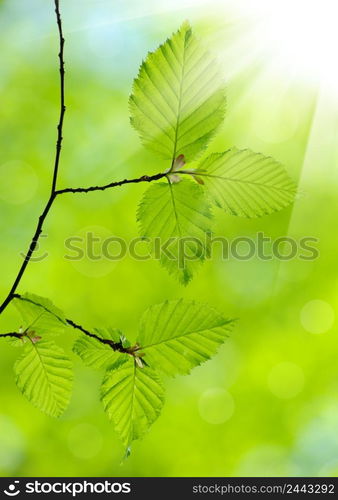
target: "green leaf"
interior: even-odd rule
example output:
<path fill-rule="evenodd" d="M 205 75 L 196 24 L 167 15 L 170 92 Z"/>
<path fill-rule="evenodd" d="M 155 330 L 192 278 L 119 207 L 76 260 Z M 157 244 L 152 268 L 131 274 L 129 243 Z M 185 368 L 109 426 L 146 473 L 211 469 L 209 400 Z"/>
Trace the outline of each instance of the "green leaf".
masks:
<path fill-rule="evenodd" d="M 141 438 L 148 430 L 151 425 L 158 417 L 164 403 L 164 388 L 156 372 L 148 367 L 138 368 L 132 359 L 119 360 L 108 372 L 107 372 L 102 385 L 101 397 L 105 410 L 112 421 L 117 432 L 120 436 L 124 444 L 128 447 L 132 441 Z"/>
<path fill-rule="evenodd" d="M 50 300 L 30 293 L 26 293 L 18 298 L 13 299 L 13 303 L 22 316 L 24 324 L 24 329 L 28 328 L 33 330 L 38 334 L 48 333 L 49 334 L 58 334 L 63 333 L 67 325 L 66 319 L 62 311 L 55 306 Z"/>
<path fill-rule="evenodd" d="M 138 343 L 141 347 L 141 352 L 145 354 L 144 359 L 150 367 L 163 371 L 168 375 L 173 376 L 177 374 L 188 374 L 192 368 L 211 358 L 228 336 L 234 325 L 234 320 L 226 318 L 208 306 L 189 301 L 185 301 L 181 299 L 156 305 L 148 309 L 141 319 Z"/>
<path fill-rule="evenodd" d="M 189 180 L 183 180 L 177 184 L 157 183 L 149 187 L 145 193 L 138 210 L 138 217 L 141 227 L 141 233 L 143 237 L 156 238 L 156 244 L 154 244 L 154 255 L 167 270 L 178 278 L 183 284 L 187 284 L 191 279 L 196 268 L 209 254 L 210 240 L 206 235 L 211 233 L 212 215 L 209 204 L 202 187 Z"/>
<path fill-rule="evenodd" d="M 149 53 L 145 61 L 141 65 L 138 76 L 134 81 L 132 93 L 130 100 L 131 123 L 138 132 L 144 145 L 164 158 L 169 159 L 173 162 L 182 153 L 189 162 L 204 150 L 224 118 L 225 110 L 225 93 L 222 80 L 216 63 L 203 48 L 193 34 L 190 26 L 186 21 L 177 32 L 154 52 Z"/>
<path fill-rule="evenodd" d="M 259 153 L 255 153 L 248 150 L 239 150 L 233 148 L 225 152 L 213 154 L 200 163 L 197 174 L 205 181 L 205 185 L 216 205 L 233 215 L 248 217 L 258 217 L 278 211 L 288 206 L 294 201 L 296 193 L 296 186 L 282 165 L 271 157 L 267 157 Z"/>
<path fill-rule="evenodd" d="M 14 368 L 16 376 L 16 383 L 18 387 L 28 400 L 35 406 L 47 414 L 54 417 L 60 417 L 68 405 L 71 394 L 73 377 L 72 364 L 65 355 L 63 350 L 51 341 L 41 340 L 35 343 L 27 339 L 23 354 L 16 362 Z"/>
<path fill-rule="evenodd" d="M 73 352 L 80 357 L 85 365 L 97 369 L 106 368 L 116 362 L 119 357 L 125 358 L 126 355 L 121 355 L 121 353 L 115 351 L 108 345 L 102 343 L 95 339 L 88 336 L 83 335 L 77 339 L 73 347 Z M 111 340 L 116 343 L 121 342 L 121 334 L 120 330 L 109 328 L 105 329 L 96 329 L 95 332 L 100 338 Z"/>

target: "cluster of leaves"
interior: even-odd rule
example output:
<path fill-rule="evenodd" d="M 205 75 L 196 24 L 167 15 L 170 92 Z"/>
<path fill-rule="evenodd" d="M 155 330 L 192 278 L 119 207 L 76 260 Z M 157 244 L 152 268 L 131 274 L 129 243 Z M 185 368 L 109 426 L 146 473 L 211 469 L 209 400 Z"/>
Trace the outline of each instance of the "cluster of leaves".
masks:
<path fill-rule="evenodd" d="M 192 32 L 190 25 L 186 21 L 177 32 L 156 50 L 149 54 L 141 66 L 130 97 L 131 123 L 138 132 L 144 145 L 171 163 L 167 173 L 167 183 L 161 182 L 151 185 L 143 197 L 138 212 L 142 236 L 149 238 L 159 237 L 164 241 L 171 239 L 170 257 L 163 252 L 160 263 L 185 285 L 190 281 L 196 268 L 209 254 L 208 233 L 212 232 L 212 204 L 232 215 L 247 217 L 259 217 L 285 208 L 295 199 L 296 187 L 283 166 L 272 158 L 246 150 L 230 149 L 224 152 L 211 154 L 202 160 L 198 160 L 223 121 L 226 101 L 223 80 L 217 64 L 203 48 Z M 184 263 L 180 254 L 180 242 L 181 238 L 190 238 L 186 251 L 188 257 Z"/>
<path fill-rule="evenodd" d="M 170 167 L 163 175 L 167 182 L 153 183 L 145 193 L 138 212 L 142 235 L 147 238 L 158 237 L 164 241 L 172 239 L 171 258 L 163 254 L 160 262 L 185 285 L 192 278 L 196 265 L 209 256 L 208 235 L 212 232 L 213 204 L 230 214 L 248 217 L 259 217 L 284 208 L 294 200 L 296 188 L 283 167 L 273 159 L 247 150 L 240 151 L 235 148 L 198 160 L 224 119 L 225 107 L 225 92 L 218 67 L 196 40 L 188 23 L 184 23 L 181 28 L 142 63 L 130 100 L 131 123 L 140 134 L 143 144 L 170 162 Z M 54 341 L 54 336 L 71 327 L 82 332 L 72 348 L 86 366 L 105 370 L 101 391 L 103 406 L 127 449 L 133 440 L 142 437 L 160 413 L 164 400 L 164 389 L 161 379 L 161 373 L 166 376 L 189 373 L 195 367 L 212 357 L 231 331 L 234 321 L 223 316 L 208 306 L 189 301 L 177 300 L 156 305 L 147 310 L 141 319 L 136 343 L 132 345 L 120 331 L 112 328 L 98 329 L 91 333 L 71 321 L 47 299 L 28 293 L 13 300 L 24 321 L 19 333 L 7 334 L 13 344 L 22 347 L 23 351 L 15 365 L 16 383 L 24 395 L 37 407 L 49 415 L 57 417 L 63 414 L 71 398 L 73 374 L 72 363 L 63 350 Z M 180 241 L 183 237 L 191 239 L 185 250 L 190 258 L 183 261 L 180 252 Z"/>
<path fill-rule="evenodd" d="M 86 366 L 96 369 L 104 369 L 105 373 L 101 390 L 101 397 L 104 408 L 125 445 L 128 449 L 132 441 L 142 437 L 160 414 L 164 401 L 164 387 L 160 376 L 161 372 L 167 376 L 190 373 L 191 369 L 210 359 L 228 336 L 234 324 L 233 320 L 224 317 L 208 306 L 184 300 L 175 300 L 150 307 L 141 318 L 137 340 L 132 346 L 120 330 L 109 328 L 95 330 L 95 336 L 87 336 L 83 334 L 75 341 L 73 352 L 78 355 Z M 73 373 L 71 361 L 60 347 L 50 338 L 61 332 L 69 325 L 62 312 L 47 299 L 31 294 L 26 294 L 14 299 L 14 304 L 21 314 L 24 323 L 21 339 L 9 340 L 14 344 L 23 347 L 23 352 L 14 365 L 17 386 L 31 403 L 49 415 L 57 417 L 63 414 L 71 397 Z M 122 345 L 125 352 L 115 351 L 111 345 Z M 112 343 L 101 342 L 105 340 Z"/>

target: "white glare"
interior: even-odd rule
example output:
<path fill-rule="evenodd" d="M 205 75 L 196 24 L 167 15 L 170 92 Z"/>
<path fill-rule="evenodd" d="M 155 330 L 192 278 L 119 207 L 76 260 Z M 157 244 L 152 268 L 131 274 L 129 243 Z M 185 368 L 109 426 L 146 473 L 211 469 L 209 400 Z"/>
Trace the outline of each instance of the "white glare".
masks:
<path fill-rule="evenodd" d="M 236 7 L 241 9 L 241 14 L 250 19 L 255 33 L 256 42 L 261 52 L 273 58 L 275 65 L 282 66 L 297 76 L 302 75 L 313 80 L 326 82 L 335 87 L 338 80 L 338 60 L 337 56 L 338 44 L 338 0 L 243 0 L 236 2 Z"/>

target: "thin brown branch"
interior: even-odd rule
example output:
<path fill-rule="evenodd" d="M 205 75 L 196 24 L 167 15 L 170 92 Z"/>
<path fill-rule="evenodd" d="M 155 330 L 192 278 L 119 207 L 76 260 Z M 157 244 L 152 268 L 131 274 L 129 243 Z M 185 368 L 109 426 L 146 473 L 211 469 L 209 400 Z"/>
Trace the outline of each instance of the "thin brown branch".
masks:
<path fill-rule="evenodd" d="M 84 188 L 68 188 L 56 191 L 57 195 L 68 193 L 87 193 L 97 191 L 103 191 L 107 189 L 115 187 L 133 183 L 150 182 L 158 180 L 167 176 L 167 173 L 159 173 L 151 176 L 145 175 L 138 178 L 130 179 L 126 179 L 119 181 L 112 182 L 108 184 L 100 186 L 95 186 Z"/>
<path fill-rule="evenodd" d="M 29 298 L 24 297 L 16 293 L 13 298 L 19 299 L 19 300 L 30 303 L 40 308 L 45 312 L 52 315 L 59 321 L 64 324 L 64 321 L 71 327 L 80 331 L 84 334 L 94 339 L 103 344 L 109 345 L 113 350 L 119 352 L 128 354 L 132 354 L 131 348 L 124 348 L 121 342 L 115 342 L 109 339 L 104 339 L 82 327 L 82 326 L 69 319 L 64 320 L 56 314 L 45 306 Z"/>
<path fill-rule="evenodd" d="M 9 338 L 10 337 L 20 339 L 24 336 L 23 335 L 17 332 L 12 332 L 8 333 L 0 334 L 0 338 L 7 338 L 5 337 Z"/>
<path fill-rule="evenodd" d="M 52 187 L 51 194 L 43 211 L 38 220 L 38 223 L 34 234 L 22 264 L 11 288 L 6 298 L 0 307 L 0 314 L 4 311 L 13 298 L 17 288 L 21 281 L 27 267 L 35 250 L 43 229 L 43 225 L 56 197 L 55 193 L 57 180 L 58 170 L 62 146 L 62 133 L 65 109 L 64 80 L 64 60 L 63 56 L 64 42 L 62 27 L 62 23 L 59 6 L 59 0 L 54 0 L 56 17 L 57 21 L 59 36 L 59 59 L 60 63 L 59 67 L 60 75 L 60 115 L 57 130 L 58 130 L 57 134 L 56 151 L 54 165 Z"/>
<path fill-rule="evenodd" d="M 63 34 L 62 21 L 61 17 L 59 4 L 59 0 L 55 0 L 55 10 L 56 16 L 59 35 L 59 55 L 58 53 L 59 61 L 60 85 L 60 112 L 59 121 L 57 127 L 57 136 L 56 151 L 52 184 L 51 196 L 53 196 L 56 190 L 58 172 L 61 153 L 62 147 L 63 135 L 62 137 L 64 117 L 66 109 L 65 102 L 65 77 L 64 48 L 65 40 Z"/>
<path fill-rule="evenodd" d="M 95 191 L 103 191 L 110 188 L 120 186 L 127 184 L 156 181 L 166 176 L 166 173 L 159 173 L 151 176 L 145 175 L 138 178 L 130 179 L 125 179 L 121 181 L 112 182 L 106 185 L 100 186 L 94 186 L 86 188 L 69 188 L 56 190 L 58 173 L 62 147 L 63 135 L 62 137 L 64 118 L 66 108 L 65 103 L 65 91 L 64 46 L 65 40 L 63 34 L 62 22 L 60 10 L 59 0 L 54 0 L 56 17 L 59 36 L 59 51 L 58 55 L 59 59 L 60 85 L 60 112 L 59 121 L 57 127 L 57 136 L 56 147 L 51 194 L 43 211 L 39 217 L 35 232 L 30 243 L 22 264 L 11 288 L 8 294 L 0 306 L 0 315 L 16 295 L 16 291 L 22 279 L 27 267 L 36 248 L 40 237 L 42 233 L 44 224 L 46 219 L 57 196 L 62 194 L 71 193 L 87 193 Z"/>
<path fill-rule="evenodd" d="M 0 315 L 12 300 L 14 298 L 16 290 L 30 261 L 32 255 L 36 248 L 39 239 L 41 235 L 44 222 L 55 199 L 55 195 L 49 199 L 47 204 L 43 212 L 39 217 L 37 226 L 33 237 L 18 273 L 18 274 L 6 298 L 0 307 Z"/>
<path fill-rule="evenodd" d="M 66 319 L 67 323 L 75 329 L 76 329 L 82 332 L 83 334 L 92 338 L 103 344 L 110 346 L 114 351 L 116 351 L 127 354 L 132 354 L 132 352 L 130 348 L 124 348 L 121 342 L 114 342 L 113 340 L 107 339 L 102 338 L 95 334 L 82 327 L 82 326 L 69 319 Z"/>

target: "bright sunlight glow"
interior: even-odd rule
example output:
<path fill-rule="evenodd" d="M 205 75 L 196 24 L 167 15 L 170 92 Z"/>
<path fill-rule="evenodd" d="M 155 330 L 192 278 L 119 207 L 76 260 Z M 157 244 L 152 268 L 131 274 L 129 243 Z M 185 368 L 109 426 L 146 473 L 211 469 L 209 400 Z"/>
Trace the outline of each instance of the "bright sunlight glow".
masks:
<path fill-rule="evenodd" d="M 236 4 L 241 9 L 241 13 L 248 16 L 253 26 L 260 51 L 270 57 L 275 58 L 277 63 L 284 66 L 288 70 L 298 76 L 303 76 L 319 82 L 326 82 L 333 86 L 338 82 L 338 0 L 242 0 Z"/>

